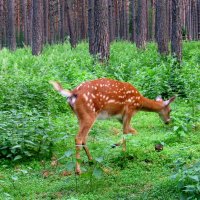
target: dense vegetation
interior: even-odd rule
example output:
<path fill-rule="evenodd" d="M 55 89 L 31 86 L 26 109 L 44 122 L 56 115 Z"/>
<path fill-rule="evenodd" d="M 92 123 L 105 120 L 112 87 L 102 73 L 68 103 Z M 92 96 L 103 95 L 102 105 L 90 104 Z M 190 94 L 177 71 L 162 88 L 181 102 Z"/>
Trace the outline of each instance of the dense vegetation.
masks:
<path fill-rule="evenodd" d="M 87 45 L 83 43 L 79 44 L 76 49 L 71 49 L 68 43 L 62 45 L 46 46 L 42 54 L 38 57 L 32 56 L 29 48 L 19 49 L 15 52 L 10 52 L 4 48 L 0 53 L 0 147 L 0 199 L 125 199 L 179 199 L 180 195 L 184 198 L 199 199 L 200 195 L 200 162 L 199 158 L 200 148 L 200 58 L 200 42 L 183 43 L 183 60 L 180 67 L 176 65 L 176 61 L 170 57 L 161 57 L 157 52 L 155 44 L 149 44 L 145 51 L 137 50 L 135 46 L 127 42 L 112 43 L 110 62 L 106 65 L 102 65 L 97 62 L 89 55 Z M 100 77 L 108 77 L 132 83 L 142 94 L 150 98 L 154 98 L 160 94 L 165 98 L 177 94 L 177 98 L 172 107 L 172 113 L 173 123 L 168 126 L 164 125 L 154 113 L 139 113 L 131 120 L 139 134 L 135 136 L 127 136 L 128 151 L 124 154 L 120 147 L 114 148 L 110 147 L 122 138 L 121 124 L 114 120 L 110 120 L 97 122 L 91 131 L 88 142 L 92 155 L 96 159 L 94 164 L 90 166 L 83 154 L 83 166 L 85 173 L 78 178 L 73 174 L 74 162 L 74 137 L 78 128 L 76 117 L 65 103 L 65 99 L 57 94 L 48 83 L 49 80 L 59 80 L 67 88 L 71 89 L 84 81 Z M 155 151 L 154 146 L 160 143 L 164 145 L 163 151 L 159 152 Z"/>

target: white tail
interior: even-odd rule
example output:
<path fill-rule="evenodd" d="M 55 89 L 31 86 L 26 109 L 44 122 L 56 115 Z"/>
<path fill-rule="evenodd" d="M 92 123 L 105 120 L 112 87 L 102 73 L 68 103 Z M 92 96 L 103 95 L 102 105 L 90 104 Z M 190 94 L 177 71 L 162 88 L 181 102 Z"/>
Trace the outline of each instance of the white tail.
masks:
<path fill-rule="evenodd" d="M 131 84 L 105 78 L 95 80 L 86 82 L 81 84 L 73 90 L 71 91 L 63 89 L 60 83 L 51 81 L 50 83 L 54 86 L 54 88 L 64 96 L 68 98 L 68 102 L 69 102 L 79 121 L 79 131 L 77 135 L 75 140 L 76 146 L 76 157 L 78 161 L 80 158 L 80 153 L 81 147 L 83 147 L 90 161 L 92 159 L 88 147 L 86 146 L 86 142 L 89 131 L 96 119 L 104 119 L 109 117 L 116 116 L 120 121 L 123 125 L 123 134 L 132 133 L 132 134 L 136 133 L 135 129 L 131 128 L 130 123 L 132 116 L 140 110 L 145 111 L 155 112 L 159 114 L 162 120 L 167 124 L 170 122 L 170 114 L 171 110 L 169 104 L 174 101 L 175 97 L 173 97 L 166 101 L 163 101 L 161 97 L 159 97 L 155 100 L 151 100 L 142 96 Z M 76 167 L 76 173 L 81 174 L 80 165 L 77 160 Z"/>
<path fill-rule="evenodd" d="M 72 94 L 69 90 L 63 89 L 63 88 L 60 83 L 53 81 L 49 81 L 49 83 L 53 85 L 54 89 L 58 91 L 61 95 L 65 97 L 69 97 L 73 95 Z"/>

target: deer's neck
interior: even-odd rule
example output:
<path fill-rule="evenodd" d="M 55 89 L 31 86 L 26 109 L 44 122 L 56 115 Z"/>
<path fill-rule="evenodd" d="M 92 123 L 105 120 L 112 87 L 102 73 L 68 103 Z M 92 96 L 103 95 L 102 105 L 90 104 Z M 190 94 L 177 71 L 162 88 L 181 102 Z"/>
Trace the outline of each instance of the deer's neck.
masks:
<path fill-rule="evenodd" d="M 141 110 L 145 111 L 154 112 L 158 112 L 162 110 L 163 108 L 163 102 L 161 102 L 153 100 L 143 97 L 141 98 L 142 104 Z"/>

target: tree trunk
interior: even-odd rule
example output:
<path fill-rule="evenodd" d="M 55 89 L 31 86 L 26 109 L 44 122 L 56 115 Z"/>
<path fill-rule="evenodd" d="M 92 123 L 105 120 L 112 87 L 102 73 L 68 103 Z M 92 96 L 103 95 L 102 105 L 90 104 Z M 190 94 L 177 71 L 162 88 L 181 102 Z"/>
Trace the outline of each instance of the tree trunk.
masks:
<path fill-rule="evenodd" d="M 119 0 L 115 0 L 114 3 L 114 9 L 115 23 L 115 38 L 119 39 L 120 37 L 120 14 L 119 7 L 120 9 L 120 4 Z"/>
<path fill-rule="evenodd" d="M 8 16 L 8 46 L 10 50 L 15 51 L 16 49 L 16 43 L 15 22 L 15 1 L 13 0 L 7 0 Z"/>
<path fill-rule="evenodd" d="M 28 39 L 28 43 L 31 47 L 32 45 L 32 21 L 33 13 L 32 4 L 32 0 L 28 0 L 27 5 L 27 24 L 28 22 L 27 27 L 28 36 L 27 34 Z"/>
<path fill-rule="evenodd" d="M 109 49 L 110 45 L 109 40 L 109 34 L 108 15 L 108 1 L 106 0 L 95 0 L 94 5 L 94 45 L 92 54 L 98 56 L 99 60 L 103 62 L 103 61 L 107 61 L 109 58 Z"/>
<path fill-rule="evenodd" d="M 28 39 L 27 24 L 27 0 L 21 0 L 22 11 L 23 19 L 23 26 L 24 40 L 24 44 L 27 45 L 28 45 Z"/>
<path fill-rule="evenodd" d="M 52 44 L 55 42 L 55 25 L 54 27 L 55 13 L 56 13 L 55 10 L 56 7 L 55 2 L 54 0 L 49 0 L 49 12 L 50 28 L 50 32 L 49 36 L 50 35 L 49 39 L 49 43 Z"/>
<path fill-rule="evenodd" d="M 109 0 L 108 8 L 109 22 L 109 35 L 110 41 L 111 43 L 114 39 L 114 31 L 113 16 L 113 7 L 112 0 Z"/>
<path fill-rule="evenodd" d="M 200 40 L 200 0 L 197 0 L 197 6 L 198 20 L 198 40 Z"/>
<path fill-rule="evenodd" d="M 3 29 L 4 25 L 3 12 L 3 8 L 4 4 L 3 0 L 0 0 L 0 25 L 1 23 L 0 28 L 0 51 L 2 49 L 3 45 Z"/>
<path fill-rule="evenodd" d="M 64 34 L 65 36 L 64 32 L 65 28 L 64 26 L 65 26 L 64 22 L 65 14 L 65 1 L 64 0 L 60 0 L 60 23 L 59 21 L 60 26 L 59 29 L 61 42 L 63 43 L 64 41 Z"/>
<path fill-rule="evenodd" d="M 198 38 L 198 23 L 197 8 L 197 0 L 192 0 L 192 9 L 191 7 L 192 11 L 191 9 L 192 15 L 192 38 L 193 40 L 197 40 Z"/>
<path fill-rule="evenodd" d="M 156 4 L 155 0 L 151 0 L 152 8 L 152 33 L 151 38 L 154 42 L 155 40 L 155 21 L 156 17 L 155 19 L 156 8 Z"/>
<path fill-rule="evenodd" d="M 75 33 L 73 24 L 70 11 L 69 3 L 67 1 L 66 4 L 66 9 L 67 7 L 66 11 L 68 23 L 69 32 L 70 36 L 70 43 L 72 48 L 75 48 L 77 44 L 76 36 Z"/>
<path fill-rule="evenodd" d="M 93 51 L 94 43 L 94 0 L 88 0 L 88 29 L 89 45 L 89 50 L 90 54 L 93 54 L 94 50 Z"/>
<path fill-rule="evenodd" d="M 138 0 L 137 19 L 136 17 L 136 36 L 137 34 L 136 42 L 136 46 L 139 48 L 145 48 L 146 44 L 147 32 L 147 20 L 146 22 L 147 16 L 146 17 L 147 12 L 146 11 L 147 7 L 146 0 Z"/>
<path fill-rule="evenodd" d="M 172 0 L 172 28 L 171 45 L 171 51 L 172 55 L 176 57 L 178 61 L 181 61 L 182 57 L 182 32 L 180 12 L 181 8 L 180 6 L 181 0 Z"/>
<path fill-rule="evenodd" d="M 48 43 L 49 39 L 49 0 L 43 0 L 43 9 L 44 15 L 43 13 L 44 23 L 44 31 L 43 35 L 44 33 L 43 39 L 44 37 L 44 43 Z"/>
<path fill-rule="evenodd" d="M 158 50 L 160 54 L 167 55 L 168 53 L 168 31 L 167 8 L 167 0 L 160 0 L 156 2 L 156 20 L 157 18 L 156 25 L 156 37 L 158 45 Z"/>
<path fill-rule="evenodd" d="M 87 11 L 87 7 L 86 0 L 82 0 L 82 7 L 80 17 L 80 31 L 81 35 L 80 33 L 81 37 L 80 35 L 81 40 L 86 40 L 87 38 L 87 19 L 86 15 Z"/>
<path fill-rule="evenodd" d="M 33 13 L 32 30 L 32 54 L 35 55 L 39 55 L 41 53 L 42 49 L 42 40 L 43 42 L 42 33 L 43 31 L 42 26 L 43 26 L 42 19 L 43 21 L 42 16 L 43 9 L 42 4 L 43 2 L 40 0 L 33 0 Z"/>
<path fill-rule="evenodd" d="M 131 30 L 132 28 L 131 33 L 131 41 L 134 42 L 136 41 L 136 30 L 135 15 L 135 9 L 136 11 L 135 6 L 136 8 L 135 0 L 131 0 L 131 4 L 130 2 L 131 8 Z"/>

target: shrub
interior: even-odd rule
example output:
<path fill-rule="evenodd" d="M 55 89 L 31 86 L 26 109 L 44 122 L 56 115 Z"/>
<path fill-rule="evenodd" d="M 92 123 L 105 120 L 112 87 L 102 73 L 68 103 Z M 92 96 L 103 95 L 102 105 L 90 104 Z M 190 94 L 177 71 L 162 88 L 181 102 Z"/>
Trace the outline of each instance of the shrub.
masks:
<path fill-rule="evenodd" d="M 22 158 L 36 156 L 34 157 L 45 156 L 50 156 L 51 154 L 52 139 L 48 134 L 51 130 L 51 126 L 48 122 L 48 117 L 46 117 L 37 112 L 37 110 L 30 111 L 20 110 L 12 110 L 8 111 L 1 111 L 0 114 L 0 158 L 9 158 L 14 160 L 18 160 Z"/>
<path fill-rule="evenodd" d="M 178 185 L 177 186 L 181 193 L 181 199 L 185 199 L 189 200 L 194 199 L 198 199 L 200 195 L 200 161 L 199 161 L 192 165 L 188 167 L 184 161 L 180 159 L 178 159 L 175 163 L 176 168 L 176 173 L 172 176 L 173 180 L 175 177 L 178 181 Z"/>

